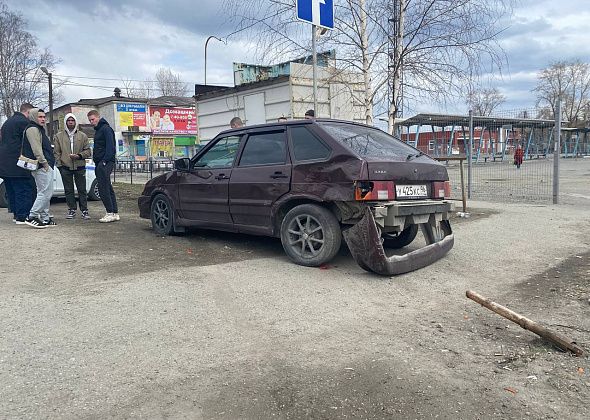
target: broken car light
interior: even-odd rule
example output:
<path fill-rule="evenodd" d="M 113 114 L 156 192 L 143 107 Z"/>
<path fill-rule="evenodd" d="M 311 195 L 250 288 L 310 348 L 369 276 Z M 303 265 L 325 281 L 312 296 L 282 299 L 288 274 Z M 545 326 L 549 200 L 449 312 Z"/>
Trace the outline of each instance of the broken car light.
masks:
<path fill-rule="evenodd" d="M 390 200 L 394 200 L 394 189 L 395 191 L 394 182 L 390 181 L 355 181 L 355 199 L 358 201 L 367 201 Z"/>
<path fill-rule="evenodd" d="M 439 182 L 433 182 L 432 194 L 433 198 L 445 199 L 450 198 L 450 182 L 448 181 L 443 181 Z"/>

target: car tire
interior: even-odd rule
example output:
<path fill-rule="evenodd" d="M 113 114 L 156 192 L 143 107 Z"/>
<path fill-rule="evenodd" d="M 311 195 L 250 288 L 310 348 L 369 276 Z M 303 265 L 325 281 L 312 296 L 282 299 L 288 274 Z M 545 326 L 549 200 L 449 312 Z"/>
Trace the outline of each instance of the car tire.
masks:
<path fill-rule="evenodd" d="M 329 210 L 314 204 L 304 204 L 295 207 L 288 212 L 283 219 L 280 232 L 282 245 L 288 257 L 296 264 L 313 267 L 319 266 L 332 260 L 340 249 L 342 237 L 340 225 L 335 217 Z"/>
<path fill-rule="evenodd" d="M 164 194 L 158 194 L 153 200 L 151 205 L 150 216 L 152 224 L 152 230 L 159 235 L 171 235 L 174 231 L 174 212 L 169 199 Z"/>
<path fill-rule="evenodd" d="M 96 179 L 92 182 L 90 190 L 87 195 L 88 199 L 92 201 L 99 201 L 100 199 L 100 195 L 98 185 L 98 180 Z"/>
<path fill-rule="evenodd" d="M 6 188 L 4 183 L 3 181 L 0 185 L 0 208 L 4 208 L 8 207 L 8 202 L 6 194 Z"/>
<path fill-rule="evenodd" d="M 384 248 L 398 249 L 406 246 L 410 244 L 415 238 L 417 234 L 418 230 L 418 224 L 412 224 L 401 232 L 397 233 L 382 233 L 383 245 Z"/>

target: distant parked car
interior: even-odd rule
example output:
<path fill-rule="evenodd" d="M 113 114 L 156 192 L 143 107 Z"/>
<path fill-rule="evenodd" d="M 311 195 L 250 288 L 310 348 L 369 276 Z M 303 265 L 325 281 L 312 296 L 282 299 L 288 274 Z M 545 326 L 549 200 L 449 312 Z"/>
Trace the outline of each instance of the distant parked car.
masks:
<path fill-rule="evenodd" d="M 100 200 L 100 197 L 98 189 L 98 185 L 95 174 L 95 167 L 93 161 L 88 158 L 86 165 L 86 179 L 87 195 L 89 200 Z M 53 197 L 65 197 L 65 193 L 61 176 L 59 170 L 55 167 L 54 174 L 54 190 Z M 5 186 L 2 179 L 0 177 L 0 207 L 7 207 Z"/>
<path fill-rule="evenodd" d="M 319 266 L 330 261 L 339 250 L 343 235 L 356 262 L 365 269 L 388 275 L 410 271 L 432 263 L 451 249 L 454 241 L 448 217 L 454 205 L 449 201 L 450 189 L 446 168 L 421 152 L 376 128 L 350 122 L 317 119 L 292 121 L 286 123 L 249 126 L 222 132 L 191 159 L 182 158 L 175 161 L 175 170 L 148 181 L 138 201 L 141 217 L 151 219 L 153 230 L 158 234 L 171 234 L 192 226 L 203 228 L 279 237 L 287 256 L 298 265 Z M 387 257 L 383 248 L 401 248 L 411 243 L 417 235 L 418 227 L 422 228 L 428 246 L 399 257 Z"/>

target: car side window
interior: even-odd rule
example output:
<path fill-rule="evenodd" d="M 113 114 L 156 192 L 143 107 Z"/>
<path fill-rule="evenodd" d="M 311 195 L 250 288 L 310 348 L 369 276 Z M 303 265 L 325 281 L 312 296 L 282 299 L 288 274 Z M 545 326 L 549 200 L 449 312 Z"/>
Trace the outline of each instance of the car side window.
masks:
<path fill-rule="evenodd" d="M 240 159 L 239 166 L 267 165 L 278 164 L 284 164 L 286 161 L 286 139 L 284 130 L 276 132 L 260 133 L 253 134 L 249 136 L 245 145 Z"/>
<path fill-rule="evenodd" d="M 197 160 L 194 166 L 196 168 L 222 168 L 231 167 L 236 156 L 240 144 L 241 136 L 229 136 L 220 139 L 203 155 Z"/>
<path fill-rule="evenodd" d="M 327 158 L 330 154 L 331 150 L 326 146 L 312 133 L 305 127 L 292 127 L 290 130 L 293 153 L 296 161 L 318 160 Z"/>

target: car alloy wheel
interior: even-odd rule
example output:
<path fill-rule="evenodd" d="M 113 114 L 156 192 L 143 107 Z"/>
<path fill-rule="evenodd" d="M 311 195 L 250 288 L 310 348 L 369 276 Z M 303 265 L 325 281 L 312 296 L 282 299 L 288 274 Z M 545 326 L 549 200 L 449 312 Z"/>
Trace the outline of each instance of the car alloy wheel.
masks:
<path fill-rule="evenodd" d="M 154 198 L 151 207 L 151 218 L 153 230 L 158 234 L 167 235 L 171 234 L 173 230 L 173 214 L 171 205 L 167 197 L 161 194 Z"/>
<path fill-rule="evenodd" d="M 317 205 L 305 204 L 296 207 L 289 211 L 283 220 L 281 228 L 281 240 L 286 253 L 297 264 L 308 266 L 318 266 L 331 260 L 339 250 L 341 243 L 341 233 L 339 223 L 330 211 Z"/>

